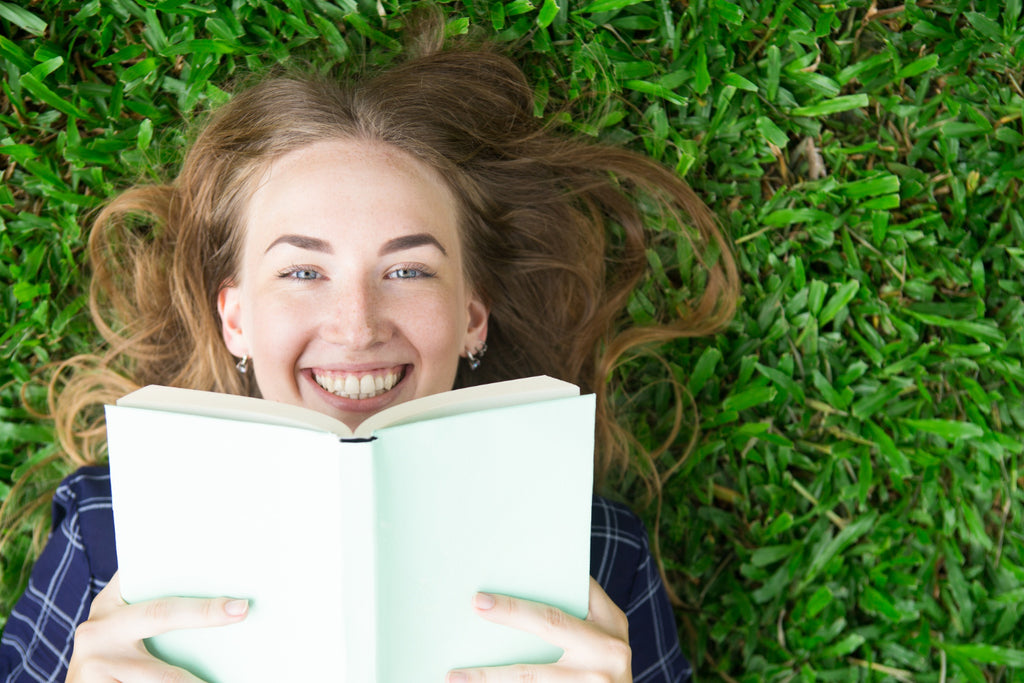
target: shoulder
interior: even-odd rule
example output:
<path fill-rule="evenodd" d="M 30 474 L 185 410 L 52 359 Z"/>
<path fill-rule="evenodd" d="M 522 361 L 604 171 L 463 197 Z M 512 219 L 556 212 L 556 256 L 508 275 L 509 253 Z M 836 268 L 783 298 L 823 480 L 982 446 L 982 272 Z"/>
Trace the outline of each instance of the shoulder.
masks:
<path fill-rule="evenodd" d="M 110 497 L 109 473 L 105 467 L 89 467 L 77 471 L 62 481 L 54 495 L 52 532 L 32 571 L 27 588 L 10 613 L 0 643 L 0 679 L 11 681 L 63 680 L 72 649 L 74 629 L 87 617 L 93 598 L 107 583 L 117 568 Z"/>
<path fill-rule="evenodd" d="M 592 533 L 600 534 L 611 541 L 622 542 L 632 545 L 645 545 L 647 536 L 645 526 L 638 516 L 623 503 L 613 501 L 595 494 L 592 499 Z"/>
<path fill-rule="evenodd" d="M 90 509 L 100 506 L 110 508 L 110 477 L 108 465 L 82 467 L 64 479 L 57 488 L 54 498 L 54 505 L 60 507 L 62 511 L 66 511 Z"/>
<path fill-rule="evenodd" d="M 591 523 L 591 574 L 620 606 L 627 603 L 638 568 L 650 557 L 649 545 L 646 529 L 639 517 L 624 505 L 595 495 L 592 500 Z"/>
<path fill-rule="evenodd" d="M 53 503 L 53 534 L 63 533 L 69 542 L 87 555 L 95 578 L 101 583 L 105 583 L 116 570 L 116 562 L 109 468 L 105 466 L 82 467 L 63 480 L 55 492 Z"/>
<path fill-rule="evenodd" d="M 591 574 L 626 615 L 629 623 L 629 639 L 633 655 L 633 679 L 639 683 L 677 683 L 690 679 L 691 667 L 680 651 L 676 621 L 656 564 L 651 554 L 646 528 L 640 518 L 625 505 L 595 496 L 592 505 Z"/>

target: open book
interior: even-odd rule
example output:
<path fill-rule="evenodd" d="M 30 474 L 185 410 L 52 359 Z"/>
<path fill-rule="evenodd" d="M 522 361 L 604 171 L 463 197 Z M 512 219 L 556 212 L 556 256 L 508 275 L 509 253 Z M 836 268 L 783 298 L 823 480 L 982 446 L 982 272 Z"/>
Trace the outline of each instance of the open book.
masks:
<path fill-rule="evenodd" d="M 544 376 L 452 391 L 396 405 L 366 420 L 353 435 L 343 423 L 311 410 L 252 398 L 155 386 L 131 393 L 106 410 L 115 529 L 122 596 L 130 603 L 162 596 L 241 597 L 251 600 L 247 620 L 227 627 L 174 631 L 146 641 L 150 651 L 212 683 L 307 680 L 404 682 L 442 681 L 447 670 L 457 667 L 555 661 L 562 651 L 532 635 L 485 621 L 472 611 L 472 596 L 480 589 L 549 603 L 581 618 L 587 612 L 595 397 L 579 395 L 577 387 Z"/>

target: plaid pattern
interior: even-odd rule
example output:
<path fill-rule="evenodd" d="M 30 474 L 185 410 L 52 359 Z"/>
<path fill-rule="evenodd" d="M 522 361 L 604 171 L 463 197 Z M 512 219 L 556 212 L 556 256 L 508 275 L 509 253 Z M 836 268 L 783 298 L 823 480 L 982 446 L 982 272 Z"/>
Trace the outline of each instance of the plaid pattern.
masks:
<path fill-rule="evenodd" d="M 641 521 L 626 506 L 595 496 L 592 505 L 591 550 L 590 572 L 610 597 L 627 615 L 629 626 L 629 640 L 632 652 L 632 675 L 635 683 L 689 681 L 692 669 L 680 650 L 675 619 L 656 564 L 651 555 L 646 531 Z"/>
<path fill-rule="evenodd" d="M 30 584 L 10 615 L 0 645 L 0 678 L 9 683 L 63 681 L 67 670 L 75 627 L 87 618 L 92 599 L 104 587 L 116 569 L 109 475 L 106 467 L 83 468 L 65 480 L 57 490 L 53 505 L 53 532 L 31 575 Z M 633 658 L 633 679 L 638 683 L 687 681 L 691 668 L 680 652 L 674 618 L 656 567 L 650 555 L 646 533 L 640 520 L 624 506 L 595 496 L 592 511 L 591 573 L 628 617 Z"/>

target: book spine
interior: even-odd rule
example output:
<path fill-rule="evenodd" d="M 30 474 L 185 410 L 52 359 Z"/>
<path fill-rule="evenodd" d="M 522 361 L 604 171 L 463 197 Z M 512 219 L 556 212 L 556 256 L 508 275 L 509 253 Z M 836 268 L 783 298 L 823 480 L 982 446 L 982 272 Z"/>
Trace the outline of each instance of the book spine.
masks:
<path fill-rule="evenodd" d="M 377 680 L 377 611 L 378 577 L 376 526 L 376 488 L 373 452 L 373 441 L 343 443 L 341 460 L 342 464 L 341 473 L 344 494 L 341 498 L 342 548 L 359 550 L 348 553 L 343 559 L 343 574 L 344 614 L 339 616 L 345 623 L 344 652 L 344 681 L 351 683 L 373 682 Z"/>

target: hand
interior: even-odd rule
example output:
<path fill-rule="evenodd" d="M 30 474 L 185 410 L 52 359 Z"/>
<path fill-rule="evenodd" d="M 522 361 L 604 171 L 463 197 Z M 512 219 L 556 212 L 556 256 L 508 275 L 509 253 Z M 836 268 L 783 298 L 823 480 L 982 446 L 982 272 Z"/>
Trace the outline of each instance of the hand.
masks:
<path fill-rule="evenodd" d="M 242 621 L 247 614 L 248 604 L 245 600 L 184 598 L 166 598 L 128 605 L 121 598 L 118 576 L 116 572 L 109 583 L 93 600 L 88 619 L 76 629 L 72 656 L 66 682 L 129 681 L 133 683 L 202 683 L 194 675 L 161 661 L 149 654 L 142 640 L 175 629 L 221 626 Z"/>
<path fill-rule="evenodd" d="M 544 665 L 522 665 L 456 670 L 448 673 L 447 683 L 492 683 L 506 681 L 606 681 L 610 683 L 631 683 L 631 652 L 628 643 L 628 625 L 626 616 L 611 600 L 596 581 L 591 577 L 587 620 L 581 620 L 551 606 L 505 596 L 478 593 L 473 601 L 477 613 L 490 621 L 528 631 L 563 649 L 563 655 L 556 663 Z"/>

